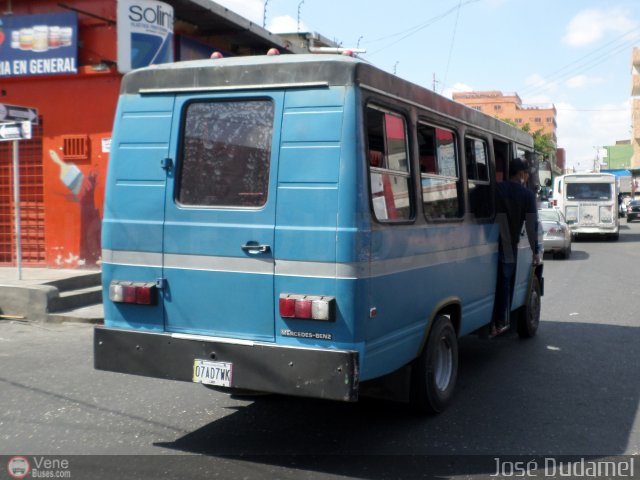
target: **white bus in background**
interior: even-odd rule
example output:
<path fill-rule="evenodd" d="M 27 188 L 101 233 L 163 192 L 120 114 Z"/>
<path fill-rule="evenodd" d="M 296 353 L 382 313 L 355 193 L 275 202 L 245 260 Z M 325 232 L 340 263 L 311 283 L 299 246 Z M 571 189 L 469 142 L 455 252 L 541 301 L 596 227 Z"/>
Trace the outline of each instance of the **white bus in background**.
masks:
<path fill-rule="evenodd" d="M 617 241 L 619 234 L 618 205 L 618 190 L 615 175 L 603 173 L 576 173 L 555 177 L 553 188 L 553 206 L 561 210 L 573 235 L 586 234 L 600 234 Z"/>

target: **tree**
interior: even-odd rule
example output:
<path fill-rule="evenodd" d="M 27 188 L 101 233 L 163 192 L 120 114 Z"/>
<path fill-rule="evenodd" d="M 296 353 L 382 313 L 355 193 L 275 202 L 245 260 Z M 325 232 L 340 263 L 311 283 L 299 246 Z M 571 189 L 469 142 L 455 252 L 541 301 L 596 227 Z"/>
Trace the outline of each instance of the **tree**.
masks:
<path fill-rule="evenodd" d="M 527 122 L 520 128 L 524 131 L 532 135 L 534 143 L 534 150 L 542 155 L 543 159 L 547 160 L 551 158 L 555 152 L 557 147 L 556 146 L 552 134 L 544 133 L 541 128 L 531 133 L 531 125 Z M 513 126 L 518 126 L 512 119 L 500 119 L 503 121 Z"/>

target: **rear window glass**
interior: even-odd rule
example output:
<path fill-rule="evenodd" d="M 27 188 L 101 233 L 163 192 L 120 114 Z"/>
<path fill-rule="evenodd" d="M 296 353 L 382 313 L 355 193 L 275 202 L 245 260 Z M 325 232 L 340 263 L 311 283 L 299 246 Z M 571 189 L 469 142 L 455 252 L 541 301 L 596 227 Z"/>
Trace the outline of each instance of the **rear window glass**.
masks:
<path fill-rule="evenodd" d="M 193 103 L 187 107 L 183 133 L 182 164 L 178 186 L 177 199 L 182 205 L 241 207 L 261 207 L 267 201 L 274 112 L 273 102 L 266 100 L 244 100 L 240 101 Z"/>
<path fill-rule="evenodd" d="M 539 210 L 539 216 L 540 220 L 545 221 L 558 221 L 559 219 L 558 213 L 552 210 Z"/>
<path fill-rule="evenodd" d="M 603 183 L 566 183 L 566 195 L 568 199 L 583 200 L 610 200 L 612 197 L 612 188 L 611 184 Z"/>

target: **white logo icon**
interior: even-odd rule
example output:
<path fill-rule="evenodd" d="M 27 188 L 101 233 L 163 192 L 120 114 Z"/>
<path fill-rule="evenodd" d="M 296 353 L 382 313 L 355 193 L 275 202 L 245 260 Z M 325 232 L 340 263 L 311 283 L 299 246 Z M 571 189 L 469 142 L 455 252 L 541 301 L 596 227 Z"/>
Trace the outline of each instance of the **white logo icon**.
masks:
<path fill-rule="evenodd" d="M 29 474 L 30 470 L 30 466 L 29 462 L 25 457 L 19 456 L 11 457 L 7 465 L 7 469 L 9 474 L 12 478 L 19 479 L 23 479 Z"/>

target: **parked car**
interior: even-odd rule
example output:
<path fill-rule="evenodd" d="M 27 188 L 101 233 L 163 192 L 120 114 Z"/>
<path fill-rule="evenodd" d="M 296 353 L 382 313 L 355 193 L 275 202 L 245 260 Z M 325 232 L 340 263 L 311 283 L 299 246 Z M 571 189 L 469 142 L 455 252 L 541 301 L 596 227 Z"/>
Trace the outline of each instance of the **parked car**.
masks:
<path fill-rule="evenodd" d="M 627 208 L 627 223 L 628 223 L 640 217 L 640 200 L 633 200 L 628 203 Z"/>
<path fill-rule="evenodd" d="M 554 257 L 559 256 L 566 259 L 570 258 L 572 245 L 572 234 L 561 211 L 554 208 L 547 208 L 538 210 L 538 215 L 544 231 L 543 238 L 544 251 L 553 253 Z"/>

